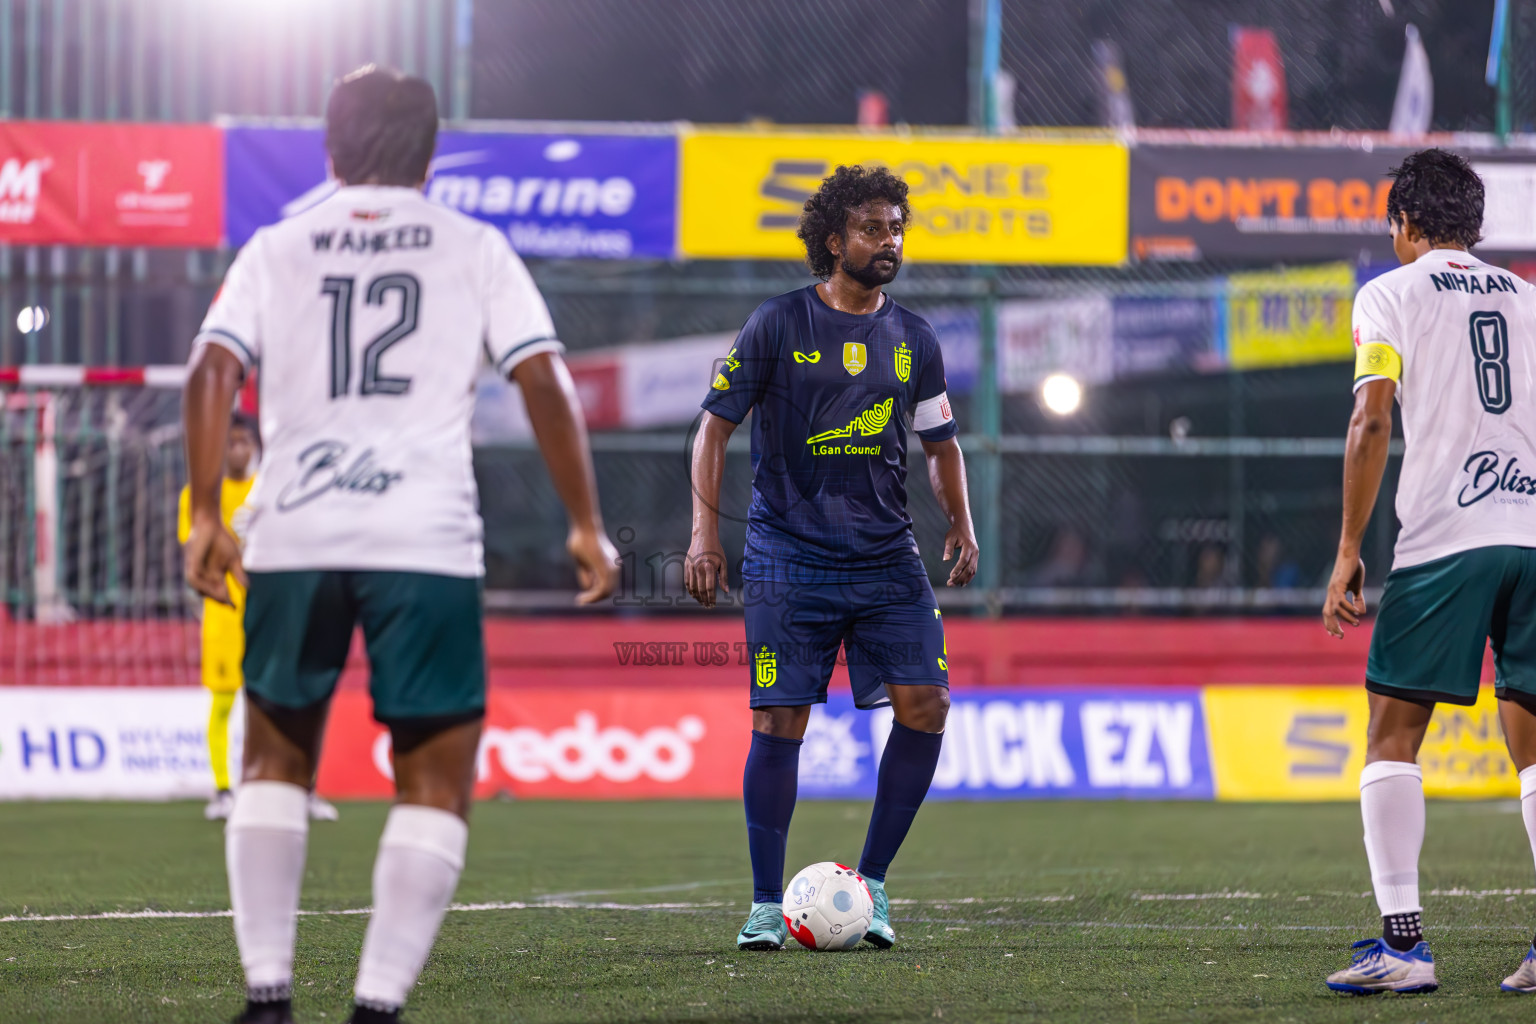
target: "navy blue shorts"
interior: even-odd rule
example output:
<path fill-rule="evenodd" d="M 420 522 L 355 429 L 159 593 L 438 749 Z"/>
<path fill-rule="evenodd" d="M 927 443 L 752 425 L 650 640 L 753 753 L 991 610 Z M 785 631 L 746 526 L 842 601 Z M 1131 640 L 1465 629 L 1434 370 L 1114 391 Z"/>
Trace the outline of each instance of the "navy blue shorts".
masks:
<path fill-rule="evenodd" d="M 846 649 L 849 675 L 856 705 L 864 709 L 889 705 L 886 685 L 948 685 L 948 665 L 942 622 L 930 583 L 923 575 L 856 584 L 794 584 L 760 581 L 744 581 L 746 637 L 750 654 L 750 706 L 794 706 L 824 703 L 840 647 Z"/>

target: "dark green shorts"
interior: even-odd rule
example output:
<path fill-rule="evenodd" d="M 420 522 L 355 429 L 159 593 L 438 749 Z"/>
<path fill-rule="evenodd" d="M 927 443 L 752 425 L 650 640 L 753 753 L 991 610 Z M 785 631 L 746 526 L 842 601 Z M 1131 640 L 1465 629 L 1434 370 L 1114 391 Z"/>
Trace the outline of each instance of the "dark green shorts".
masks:
<path fill-rule="evenodd" d="M 1367 690 L 1405 699 L 1469 705 L 1476 703 L 1485 649 L 1490 640 L 1495 654 L 1497 694 L 1536 698 L 1536 548 L 1490 545 L 1389 573 L 1371 639 L 1367 671 Z"/>
<path fill-rule="evenodd" d="M 424 719 L 468 718 L 484 711 L 486 686 L 480 579 L 407 572 L 325 571 L 251 572 L 245 615 L 246 641 L 244 668 L 246 687 L 253 696 L 280 707 L 299 708 L 330 698 L 344 666 L 356 624 L 362 626 L 370 665 L 370 689 L 376 718 L 385 724 Z"/>

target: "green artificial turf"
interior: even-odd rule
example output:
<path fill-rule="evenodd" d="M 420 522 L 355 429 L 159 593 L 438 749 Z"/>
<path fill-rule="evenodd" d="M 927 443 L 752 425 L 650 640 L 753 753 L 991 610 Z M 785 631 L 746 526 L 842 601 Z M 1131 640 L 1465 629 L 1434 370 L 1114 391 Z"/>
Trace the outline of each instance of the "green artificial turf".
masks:
<path fill-rule="evenodd" d="M 937 803 L 926 806 L 888 880 L 899 944 L 892 951 L 739 953 L 732 942 L 751 898 L 740 806 L 727 803 L 495 803 L 477 807 L 459 904 L 522 902 L 526 907 L 451 912 L 407 1012 L 416 1022 L 691 1020 L 776 1021 L 1510 1021 L 1536 1018 L 1536 998 L 1500 993 L 1497 982 L 1516 966 L 1536 924 L 1536 880 L 1517 807 L 1511 803 L 1431 803 L 1423 869 L 1426 925 L 1443 987 L 1431 996 L 1352 998 L 1327 993 L 1321 978 L 1348 961 L 1348 943 L 1377 931 L 1355 806 L 1113 803 Z M 0 1021 L 227 1021 L 241 1008 L 241 980 L 229 918 L 215 917 L 0 922 Z M 220 830 L 191 805 L 60 804 L 0 804 L 0 916 L 156 911 L 206 913 L 227 908 Z M 303 904 L 312 912 L 366 908 L 372 857 L 386 808 L 381 804 L 343 804 L 340 823 L 314 825 Z M 300 919 L 295 1011 L 304 1024 L 344 1021 L 366 916 L 319 913 Z M 788 866 L 858 856 L 869 806 L 851 803 L 804 803 L 796 810 Z"/>

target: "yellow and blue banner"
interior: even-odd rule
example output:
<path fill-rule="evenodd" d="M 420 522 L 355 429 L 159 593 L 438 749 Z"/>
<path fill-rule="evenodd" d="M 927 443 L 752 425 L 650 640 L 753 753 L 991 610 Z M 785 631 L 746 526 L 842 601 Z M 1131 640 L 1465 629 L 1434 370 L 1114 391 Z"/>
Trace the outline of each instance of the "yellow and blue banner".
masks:
<path fill-rule="evenodd" d="M 1341 262 L 1281 271 L 1231 274 L 1227 282 L 1226 334 L 1228 362 L 1233 369 L 1244 370 L 1353 359 L 1354 353 L 1350 331 L 1351 314 L 1356 285 L 1354 266 Z"/>
<path fill-rule="evenodd" d="M 1358 779 L 1364 763 L 1368 711 L 1366 691 L 1359 685 L 1346 687 L 1212 686 L 1203 690 L 1216 794 L 1222 800 L 1358 800 Z M 1518 797 L 1519 782 L 1504 746 L 1493 689 L 1484 687 L 1475 706 L 1438 705 L 1419 757 L 1426 795 L 1433 797 L 1475 798 Z"/>
<path fill-rule="evenodd" d="M 803 257 L 804 250 L 795 233 L 804 202 L 839 164 L 885 165 L 908 181 L 913 216 L 905 253 L 909 260 L 962 263 L 1118 264 L 1126 260 L 1129 163 L 1126 147 L 1116 141 L 1024 141 L 962 137 L 712 130 L 683 133 L 681 143 L 680 251 L 686 257 L 789 259 Z"/>

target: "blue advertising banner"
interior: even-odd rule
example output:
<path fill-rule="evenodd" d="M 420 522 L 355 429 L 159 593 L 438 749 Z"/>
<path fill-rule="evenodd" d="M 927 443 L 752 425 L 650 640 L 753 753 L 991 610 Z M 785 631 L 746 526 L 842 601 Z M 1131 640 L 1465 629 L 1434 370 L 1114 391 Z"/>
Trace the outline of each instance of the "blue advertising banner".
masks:
<path fill-rule="evenodd" d="M 940 760 L 928 799 L 1118 798 L 1211 800 L 1215 794 L 1200 690 L 1160 687 L 1153 689 L 992 689 L 953 693 Z M 847 695 L 833 694 L 827 704 L 814 707 L 800 753 L 799 796 L 806 798 L 870 798 L 874 795 L 878 762 L 893 721 L 892 710 L 858 711 Z"/>
<path fill-rule="evenodd" d="M 677 142 L 671 135 L 605 135 L 529 134 L 441 132 L 426 191 L 428 198 L 497 226 L 523 256 L 571 258 L 671 258 L 676 248 Z M 336 186 L 328 180 L 321 128 L 230 127 L 225 130 L 226 184 L 226 239 L 231 246 L 241 246 L 257 229 L 322 201 Z"/>
<path fill-rule="evenodd" d="M 1212 299 L 1193 297 L 1119 297 L 1112 301 L 1112 359 L 1114 376 L 1118 378 L 1141 374 L 1188 370 L 1212 370 L 1220 368 L 1221 358 L 1216 345 L 1216 305 Z"/>

